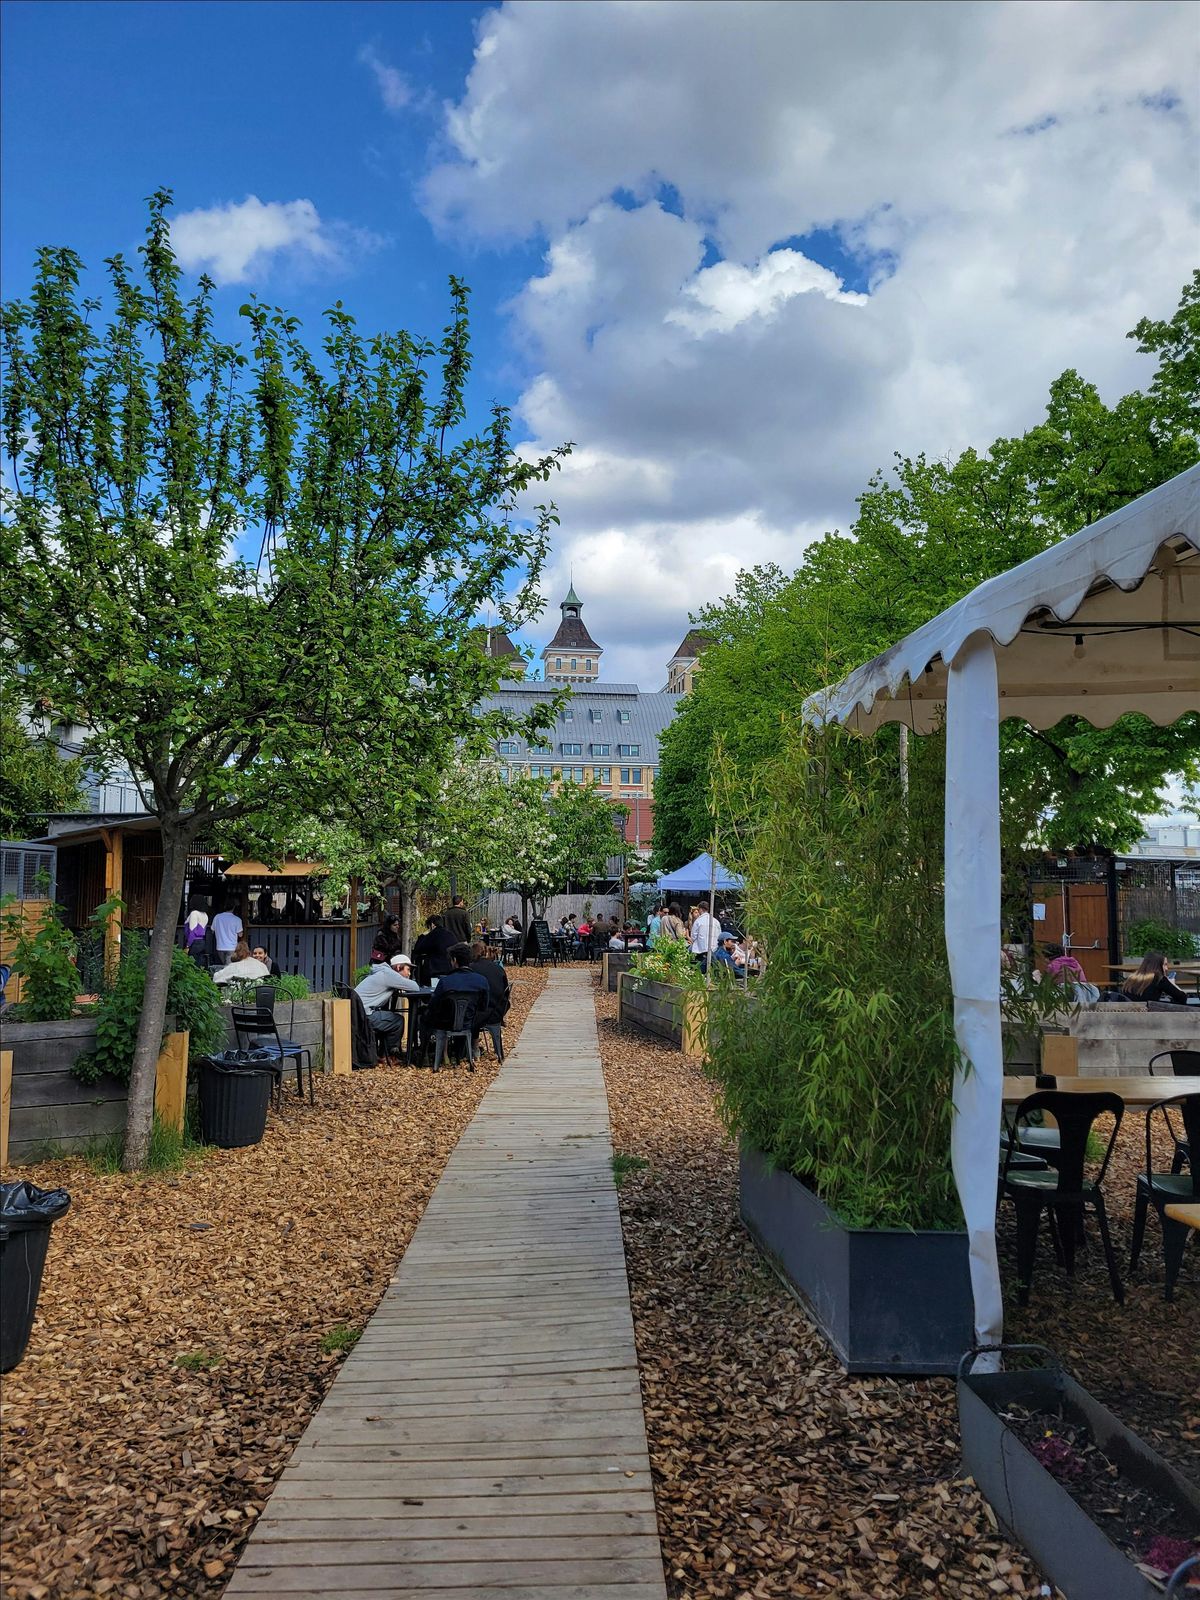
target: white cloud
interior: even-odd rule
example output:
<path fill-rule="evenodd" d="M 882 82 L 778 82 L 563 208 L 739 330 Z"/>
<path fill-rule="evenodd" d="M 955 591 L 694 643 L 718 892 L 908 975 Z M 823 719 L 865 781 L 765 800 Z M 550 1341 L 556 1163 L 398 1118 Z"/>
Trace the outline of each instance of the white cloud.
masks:
<path fill-rule="evenodd" d="M 562 515 L 561 568 L 572 561 L 596 638 L 622 641 L 608 671 L 678 643 L 686 608 L 721 593 L 736 567 L 772 557 L 792 566 L 814 532 L 853 520 L 855 495 L 896 450 L 944 455 L 1036 422 L 1051 378 L 1073 365 L 1111 397 L 1146 379 L 1150 365 L 1123 336 L 1142 314 L 1169 315 L 1196 257 L 1197 39 L 1192 8 L 1176 3 L 793 4 L 577 4 L 506 5 L 482 17 L 475 60 L 461 99 L 447 111 L 444 156 L 426 177 L 423 202 L 438 228 L 456 236 L 545 239 L 544 267 L 511 302 L 513 329 L 532 372 L 518 408 L 533 450 L 573 437 L 580 446 L 553 488 Z M 867 295 L 847 292 L 848 273 L 866 276 Z"/>
<path fill-rule="evenodd" d="M 340 222 L 324 223 L 309 199 L 264 202 L 251 194 L 243 201 L 178 213 L 171 221 L 171 237 L 177 256 L 187 271 L 207 271 L 218 284 L 238 283 L 262 275 L 282 261 L 329 270 L 342 270 L 352 255 L 379 247 L 380 239 L 369 232 Z"/>
<path fill-rule="evenodd" d="M 409 107 L 414 97 L 412 87 L 402 72 L 385 61 L 373 45 L 367 44 L 360 50 L 358 60 L 369 68 L 373 75 L 385 108 L 391 113 L 398 113 Z"/>

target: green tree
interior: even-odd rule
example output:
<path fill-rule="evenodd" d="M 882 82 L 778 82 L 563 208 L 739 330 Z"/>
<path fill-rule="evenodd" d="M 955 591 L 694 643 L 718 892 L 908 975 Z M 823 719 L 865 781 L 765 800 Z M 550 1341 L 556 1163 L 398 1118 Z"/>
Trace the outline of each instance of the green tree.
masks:
<path fill-rule="evenodd" d="M 539 604 L 535 587 L 554 511 L 519 516 L 518 499 L 553 472 L 561 451 L 532 462 L 516 458 L 502 407 L 476 433 L 468 430 L 464 391 L 470 367 L 466 287 L 451 279 L 452 316 L 439 345 L 394 332 L 364 338 L 340 302 L 331 309 L 320 354 L 307 349 L 296 320 L 254 302 L 242 308 L 249 334 L 244 349 L 215 336 L 212 284 L 205 277 L 187 300 L 170 243 L 166 191 L 154 196 L 139 271 L 115 255 L 106 264 L 114 305 L 107 321 L 81 289 L 82 262 L 65 247 L 40 250 L 31 299 L 3 306 L 5 374 L 0 425 L 8 470 L 3 496 L 3 577 L 10 588 L 19 577 L 26 603 L 11 617 L 7 644 L 33 696 L 88 729 L 98 758 L 125 762 L 149 798 L 161 829 L 164 871 L 131 1074 L 124 1163 L 143 1164 L 151 1130 L 155 1066 L 189 845 L 200 836 L 278 855 L 304 818 L 353 821 L 370 764 L 377 794 L 403 806 L 406 779 L 496 684 L 498 666 L 481 651 L 472 624 L 490 603 L 504 626 L 519 626 Z"/>
<path fill-rule="evenodd" d="M 83 781 L 83 763 L 80 758 L 61 758 L 52 739 L 29 728 L 21 719 L 11 689 L 6 689 L 0 700 L 0 837 L 16 841 L 43 833 L 46 814 L 86 809 L 87 799 Z"/>
<path fill-rule="evenodd" d="M 696 687 L 665 735 L 656 794 L 655 853 L 662 867 L 676 866 L 706 846 L 716 738 L 722 735 L 731 764 L 746 791 L 756 793 L 754 777 L 807 694 L 883 650 L 977 586 L 1168 479 L 1198 460 L 1196 375 L 1200 368 L 1200 276 L 1185 289 L 1178 313 L 1168 322 L 1142 321 L 1134 331 L 1140 349 L 1159 358 L 1148 388 L 1106 407 L 1095 388 L 1070 370 L 1052 383 L 1044 420 L 1019 438 L 998 440 L 986 453 L 969 450 L 952 462 L 898 457 L 891 474 L 876 473 L 859 499 L 859 512 L 850 535 L 831 533 L 808 548 L 800 569 L 789 579 L 773 567 L 742 575 L 732 596 L 700 613 L 699 620 L 714 636 Z M 1126 846 L 1139 834 L 1139 816 L 1156 808 L 1169 776 L 1200 777 L 1200 718 L 1189 715 L 1165 730 L 1131 715 L 1102 730 L 1073 717 L 1045 732 L 1011 721 L 1002 732 L 1002 773 L 1006 810 L 1025 837 L 1058 848 L 1081 845 Z"/>

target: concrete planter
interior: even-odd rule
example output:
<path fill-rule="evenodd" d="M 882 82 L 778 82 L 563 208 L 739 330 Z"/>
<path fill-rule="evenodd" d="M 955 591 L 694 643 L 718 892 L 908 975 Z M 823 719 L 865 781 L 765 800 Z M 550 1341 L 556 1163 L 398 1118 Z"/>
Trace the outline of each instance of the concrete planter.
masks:
<path fill-rule="evenodd" d="M 708 994 L 703 991 L 691 991 L 672 984 L 644 981 L 639 983 L 627 972 L 618 976 L 618 1021 L 621 1026 L 631 1022 L 680 1047 L 685 1056 L 696 1058 L 706 1054 Z"/>
<path fill-rule="evenodd" d="M 740 1211 L 748 1230 L 804 1306 L 848 1372 L 909 1375 L 952 1374 L 972 1341 L 973 1314 L 966 1233 L 848 1228 L 817 1195 L 790 1174 L 771 1167 L 762 1153 L 743 1147 L 740 1159 Z"/>
<path fill-rule="evenodd" d="M 1031 1370 L 990 1373 L 971 1373 L 969 1356 L 959 1372 L 957 1391 L 963 1461 L 1007 1532 L 1028 1551 L 1043 1572 L 1070 1600 L 1148 1600 L 1163 1593 L 1162 1585 L 1142 1572 L 1037 1459 L 1003 1419 L 1004 1409 L 1013 1405 L 1063 1416 L 1084 1428 L 1129 1482 L 1140 1484 L 1176 1506 L 1188 1522 L 1200 1520 L 1200 1491 L 1056 1365 Z"/>

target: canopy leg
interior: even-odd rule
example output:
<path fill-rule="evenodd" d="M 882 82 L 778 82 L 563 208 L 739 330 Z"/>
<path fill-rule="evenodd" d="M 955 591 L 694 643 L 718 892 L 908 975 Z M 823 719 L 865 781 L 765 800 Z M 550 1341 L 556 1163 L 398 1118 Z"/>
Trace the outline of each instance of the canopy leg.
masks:
<path fill-rule="evenodd" d="M 1003 1311 L 995 1238 L 999 1133 L 1002 1112 L 1003 1068 L 999 987 L 1001 878 L 999 796 L 999 694 L 994 646 L 989 635 L 976 633 L 964 645 L 948 670 L 945 823 L 945 933 L 954 999 L 955 1035 L 965 1064 L 955 1074 L 952 1167 L 967 1227 L 976 1339 L 980 1345 L 998 1345 L 1003 1337 Z"/>

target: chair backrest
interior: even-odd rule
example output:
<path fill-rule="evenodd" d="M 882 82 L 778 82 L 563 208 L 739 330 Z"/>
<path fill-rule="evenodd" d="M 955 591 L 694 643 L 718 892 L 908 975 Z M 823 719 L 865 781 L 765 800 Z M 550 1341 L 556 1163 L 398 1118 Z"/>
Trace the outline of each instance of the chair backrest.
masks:
<path fill-rule="evenodd" d="M 231 1007 L 232 1022 L 235 1033 L 239 1036 L 270 1036 L 279 1044 L 278 1029 L 272 1012 L 259 1007 L 243 1007 L 235 1005 Z"/>
<path fill-rule="evenodd" d="M 1059 1130 L 1060 1146 L 1057 1161 L 1058 1178 L 1057 1189 L 1060 1194 L 1078 1194 L 1082 1190 L 1087 1142 L 1094 1122 L 1103 1114 L 1112 1114 L 1114 1122 L 1095 1181 L 1098 1185 L 1103 1182 L 1124 1111 L 1124 1100 L 1112 1091 L 1078 1093 L 1044 1089 L 1026 1097 L 1016 1109 L 1014 1120 L 1018 1128 L 1037 1110 L 1053 1116 Z"/>
<path fill-rule="evenodd" d="M 467 1031 L 475 1013 L 475 995 L 468 993 L 458 993 L 452 995 L 454 1006 L 454 1015 L 452 1027 L 449 1031 L 460 1032 Z"/>
<path fill-rule="evenodd" d="M 1171 1121 L 1172 1114 L 1176 1113 L 1182 1118 L 1184 1138 L 1190 1146 L 1190 1172 L 1193 1197 L 1200 1201 L 1200 1129 L 1200 1093 L 1166 1098 L 1146 1110 L 1146 1175 L 1152 1180 L 1155 1171 L 1152 1138 L 1153 1121 L 1156 1115 L 1161 1116 L 1172 1138 L 1178 1142 L 1178 1135 Z"/>
<path fill-rule="evenodd" d="M 256 989 L 256 1004 L 259 1009 L 274 1013 L 277 991 L 273 985 L 259 985 Z"/>
<path fill-rule="evenodd" d="M 1151 1058 L 1149 1064 L 1149 1072 L 1153 1075 L 1155 1071 L 1155 1063 L 1166 1060 L 1170 1070 L 1175 1076 L 1193 1076 L 1200 1077 L 1200 1051 L 1179 1049 L 1161 1051 Z"/>

